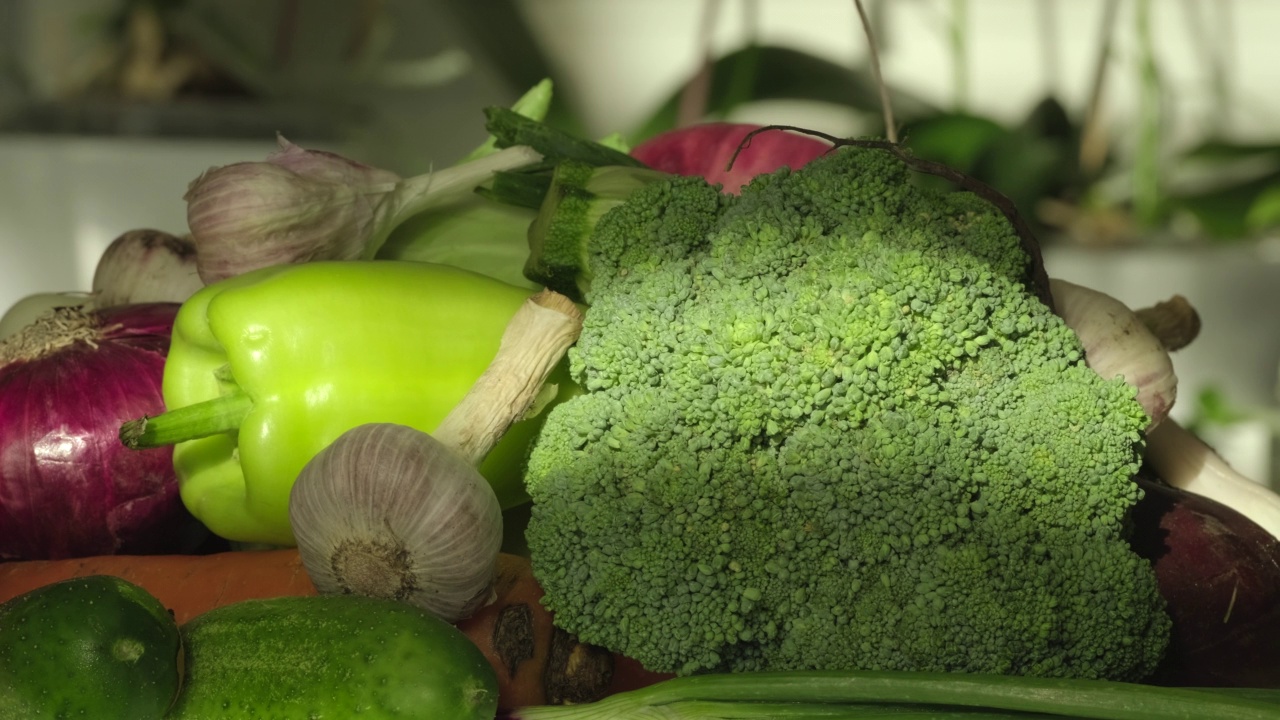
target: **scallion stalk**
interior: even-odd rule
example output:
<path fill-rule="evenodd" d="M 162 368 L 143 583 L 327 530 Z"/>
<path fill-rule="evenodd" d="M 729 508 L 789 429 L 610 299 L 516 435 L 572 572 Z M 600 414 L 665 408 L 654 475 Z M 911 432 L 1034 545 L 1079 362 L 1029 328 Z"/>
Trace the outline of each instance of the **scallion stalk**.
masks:
<path fill-rule="evenodd" d="M 772 717 L 781 720 L 816 718 L 933 717 L 970 711 L 979 714 L 959 717 L 1015 718 L 1031 712 L 1044 717 L 1088 718 L 1094 720 L 1273 720 L 1280 715 L 1280 704 L 1256 693 L 1165 687 L 1099 680 L 1054 679 L 978 674 L 871 671 L 807 671 L 715 674 L 677 678 L 587 704 L 571 706 L 541 706 L 518 709 L 509 716 L 514 720 L 714 720 L 737 718 Z"/>

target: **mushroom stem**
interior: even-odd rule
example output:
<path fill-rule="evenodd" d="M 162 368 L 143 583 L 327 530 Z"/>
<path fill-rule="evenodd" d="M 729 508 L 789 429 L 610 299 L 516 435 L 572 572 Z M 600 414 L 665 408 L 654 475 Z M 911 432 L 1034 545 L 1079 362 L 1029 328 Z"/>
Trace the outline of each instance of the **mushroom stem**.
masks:
<path fill-rule="evenodd" d="M 1167 300 L 1150 307 L 1139 309 L 1134 312 L 1145 326 L 1155 335 L 1168 351 L 1172 352 L 1183 348 L 1197 337 L 1201 328 L 1201 322 L 1198 313 L 1184 296 L 1176 295 Z"/>
<path fill-rule="evenodd" d="M 432 433 L 439 442 L 450 447 L 474 465 L 478 465 L 514 422 L 522 418 L 533 403 L 547 378 L 566 351 L 576 340 L 581 329 L 583 314 L 570 299 L 551 290 L 544 290 L 529 298 L 519 309 L 507 326 L 494 359 L 466 395 Z"/>

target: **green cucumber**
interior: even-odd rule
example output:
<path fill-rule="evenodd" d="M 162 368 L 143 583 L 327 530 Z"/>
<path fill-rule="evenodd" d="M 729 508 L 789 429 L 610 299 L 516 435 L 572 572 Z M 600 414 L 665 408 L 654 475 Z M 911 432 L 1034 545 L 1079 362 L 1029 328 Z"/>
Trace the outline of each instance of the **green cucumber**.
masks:
<path fill-rule="evenodd" d="M 170 720 L 337 719 L 492 720 L 496 713 L 498 693 L 496 675 L 478 648 L 457 628 L 423 610 L 401 602 L 350 595 L 288 597 L 245 601 L 207 611 L 183 625 L 186 676 L 183 690 L 170 715 Z"/>
<path fill-rule="evenodd" d="M 30 720 L 82 718 L 122 718 L 145 720 L 161 718 L 178 693 L 181 677 L 179 662 L 181 653 L 179 628 L 163 605 L 143 588 L 116 577 L 98 575 L 55 582 L 16 597 L 0 605 L 0 717 Z"/>

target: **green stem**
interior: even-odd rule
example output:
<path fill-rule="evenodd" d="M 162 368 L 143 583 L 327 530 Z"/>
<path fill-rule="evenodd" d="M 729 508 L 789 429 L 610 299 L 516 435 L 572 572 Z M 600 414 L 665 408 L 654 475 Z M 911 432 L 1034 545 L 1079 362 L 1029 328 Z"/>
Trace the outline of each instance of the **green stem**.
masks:
<path fill-rule="evenodd" d="M 1150 686 L 1122 682 L 953 673 L 848 671 L 807 671 L 717 674 L 675 678 L 642 689 L 613 695 L 601 701 L 574 706 L 542 706 L 519 709 L 511 715 L 518 720 L 638 720 L 652 718 L 718 718 L 723 716 L 674 713 L 684 703 L 733 703 L 749 706 L 753 703 L 794 703 L 793 708 L 817 710 L 824 704 L 870 711 L 887 710 L 886 705 L 934 706 L 938 710 L 952 713 L 964 707 L 999 718 L 1002 713 L 1045 713 L 1050 715 L 1101 720 L 1265 720 L 1277 717 L 1277 706 L 1267 697 L 1192 689 Z M 793 714 L 778 713 L 778 719 L 814 717 L 803 713 Z"/>
<path fill-rule="evenodd" d="M 446 207 L 473 194 L 479 185 L 490 180 L 498 172 L 514 170 L 539 162 L 543 156 L 529 147 L 518 146 L 504 149 L 461 164 L 402 180 L 387 194 L 378 206 L 375 217 L 375 226 L 362 255 L 362 259 L 373 259 L 394 229 L 410 218 L 433 208 Z"/>
<path fill-rule="evenodd" d="M 575 160 L 594 166 L 615 165 L 643 167 L 642 163 L 625 153 L 595 142 L 581 139 L 569 133 L 523 116 L 514 111 L 498 107 L 490 107 L 485 110 L 486 128 L 496 139 L 497 147 L 506 148 L 527 145 L 555 164 L 565 160 Z"/>
<path fill-rule="evenodd" d="M 135 450 L 160 447 L 231 431 L 238 429 L 246 416 L 253 407 L 253 401 L 245 392 L 238 391 L 210 400 L 169 411 L 154 417 L 145 417 L 123 423 L 119 433 L 120 441 L 127 447 Z"/>
<path fill-rule="evenodd" d="M 1159 223 L 1161 194 L 1160 179 L 1160 150 L 1162 123 L 1162 86 L 1155 55 L 1151 23 L 1151 0 L 1138 0 L 1135 13 L 1138 45 L 1138 57 L 1140 89 L 1138 142 L 1133 169 L 1133 197 L 1134 215 L 1144 228 L 1153 228 Z"/>
<path fill-rule="evenodd" d="M 967 111 L 969 102 L 969 70 L 968 31 L 968 0 L 952 0 L 952 9 L 950 27 L 950 38 L 953 62 L 954 102 L 954 111 L 962 113 Z"/>

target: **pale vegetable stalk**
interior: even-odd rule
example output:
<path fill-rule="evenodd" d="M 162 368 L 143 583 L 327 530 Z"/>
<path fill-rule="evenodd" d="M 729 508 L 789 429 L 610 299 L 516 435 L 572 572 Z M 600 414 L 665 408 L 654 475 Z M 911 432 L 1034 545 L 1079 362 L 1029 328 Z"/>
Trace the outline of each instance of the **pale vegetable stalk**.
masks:
<path fill-rule="evenodd" d="M 1280 541 L 1280 496 L 1261 483 L 1242 475 L 1196 434 L 1184 428 L 1171 418 L 1147 432 L 1146 461 L 1162 480 L 1174 487 L 1218 502 L 1232 508 Z M 1189 343 L 1199 332 L 1199 318 L 1183 297 L 1176 297 L 1168 301 L 1136 311 L 1146 327 L 1168 347 L 1179 348 Z"/>
<path fill-rule="evenodd" d="M 517 312 L 505 331 L 495 358 L 467 394 L 442 422 L 433 434 L 438 441 L 454 449 L 474 465 L 478 465 L 513 423 L 521 419 L 533 405 L 550 373 L 577 338 L 581 328 L 582 314 L 575 304 L 564 295 L 545 289 L 531 297 Z"/>
<path fill-rule="evenodd" d="M 1263 484 L 1250 479 L 1241 474 L 1196 435 L 1182 427 L 1171 418 L 1148 432 L 1146 458 L 1158 476 L 1171 486 L 1214 500 L 1235 510 L 1264 529 L 1274 537 L 1280 540 L 1280 498 Z"/>

